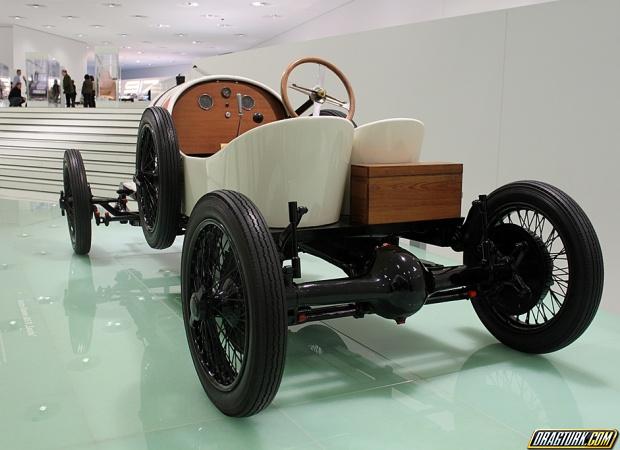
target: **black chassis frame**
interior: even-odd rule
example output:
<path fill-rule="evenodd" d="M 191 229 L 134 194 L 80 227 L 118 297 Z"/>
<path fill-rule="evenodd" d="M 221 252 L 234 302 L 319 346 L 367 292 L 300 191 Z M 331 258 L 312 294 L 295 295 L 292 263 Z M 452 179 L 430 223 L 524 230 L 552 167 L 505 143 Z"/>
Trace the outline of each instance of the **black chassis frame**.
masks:
<path fill-rule="evenodd" d="M 513 274 L 510 258 L 498 257 L 487 235 L 486 195 L 481 195 L 472 205 L 467 217 L 410 222 L 369 225 L 352 223 L 349 216 L 342 216 L 339 222 L 320 227 L 298 228 L 299 222 L 308 209 L 289 202 L 289 226 L 284 229 L 270 229 L 283 260 L 292 262 L 284 268 L 289 325 L 348 316 L 359 318 L 375 313 L 396 321 L 399 325 L 424 305 L 477 298 L 477 289 L 480 284 L 509 281 Z M 470 250 L 482 255 L 478 265 L 445 266 L 428 261 L 419 260 L 398 246 L 399 237 L 459 251 Z M 296 283 L 295 279 L 302 277 L 301 262 L 298 255 L 300 251 L 314 255 L 342 269 L 348 278 Z M 420 273 L 402 286 L 403 279 L 417 260 L 419 264 L 416 268 Z M 388 251 L 392 256 L 384 257 Z"/>
<path fill-rule="evenodd" d="M 487 237 L 486 196 L 482 195 L 472 205 L 467 217 L 423 221 L 367 225 L 354 223 L 345 215 L 336 223 L 318 227 L 298 228 L 299 224 L 307 209 L 294 202 L 289 203 L 289 225 L 285 228 L 270 228 L 283 263 L 290 260 L 291 264 L 283 267 L 287 300 L 289 325 L 348 316 L 359 318 L 375 313 L 402 323 L 424 305 L 473 298 L 477 296 L 477 287 L 484 283 L 509 280 L 512 275 L 509 258 L 496 258 L 493 245 Z M 480 263 L 474 267 L 463 265 L 446 267 L 432 262 L 419 260 L 398 246 L 399 237 L 459 251 L 476 249 L 481 255 Z M 97 226 L 118 222 L 135 226 L 140 226 L 139 212 L 128 210 L 128 201 L 135 193 L 121 185 L 117 192 L 117 198 L 91 196 L 93 216 Z M 342 269 L 348 277 L 336 279 L 308 282 L 296 282 L 302 275 L 299 251 L 312 254 Z M 394 285 L 408 275 L 396 268 L 404 265 L 407 270 L 413 267 L 417 273 L 405 286 Z M 182 215 L 178 235 L 184 235 L 188 217 Z M 61 191 L 60 205 L 64 216 L 65 200 Z M 406 264 L 397 264 L 396 258 L 401 262 L 407 259 Z M 97 206 L 104 208 L 103 217 Z"/>

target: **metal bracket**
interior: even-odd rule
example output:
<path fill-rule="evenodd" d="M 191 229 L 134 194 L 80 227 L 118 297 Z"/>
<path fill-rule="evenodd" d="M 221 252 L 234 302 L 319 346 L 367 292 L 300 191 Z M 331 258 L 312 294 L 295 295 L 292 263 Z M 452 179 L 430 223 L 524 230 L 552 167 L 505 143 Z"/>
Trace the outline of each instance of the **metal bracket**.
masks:
<path fill-rule="evenodd" d="M 297 202 L 293 201 L 288 203 L 289 220 L 289 224 L 280 236 L 279 243 L 279 249 L 286 259 L 287 254 L 286 250 L 287 246 L 290 246 L 290 253 L 289 253 L 292 264 L 291 269 L 285 268 L 286 271 L 292 272 L 292 278 L 301 278 L 301 263 L 298 254 L 297 228 L 302 218 L 309 210 L 305 207 L 298 207 Z"/>

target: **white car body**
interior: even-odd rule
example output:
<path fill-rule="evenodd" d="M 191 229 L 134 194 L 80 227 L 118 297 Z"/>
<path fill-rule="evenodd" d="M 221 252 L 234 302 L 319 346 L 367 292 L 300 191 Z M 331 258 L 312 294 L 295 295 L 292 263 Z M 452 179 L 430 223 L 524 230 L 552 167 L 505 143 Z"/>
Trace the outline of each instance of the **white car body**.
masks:
<path fill-rule="evenodd" d="M 339 117 L 318 117 L 304 117 L 282 120 L 262 125 L 244 133 L 229 142 L 224 148 L 208 158 L 186 155 L 181 151 L 184 185 L 182 212 L 188 216 L 200 198 L 211 190 L 228 189 L 243 193 L 254 202 L 265 217 L 268 225 L 274 228 L 286 227 L 289 223 L 287 203 L 291 200 L 308 208 L 309 212 L 303 217 L 300 227 L 319 226 L 337 222 L 342 214 L 348 212 L 348 184 L 351 164 L 376 164 L 405 163 L 418 161 L 424 132 L 423 122 L 412 119 L 387 119 L 366 124 L 355 129 L 350 121 Z M 172 113 L 176 101 L 185 90 L 198 83 L 214 80 L 235 80 L 256 85 L 280 99 L 279 95 L 267 86 L 243 77 L 214 75 L 193 80 L 169 90 L 153 101 L 151 106 L 162 106 Z"/>

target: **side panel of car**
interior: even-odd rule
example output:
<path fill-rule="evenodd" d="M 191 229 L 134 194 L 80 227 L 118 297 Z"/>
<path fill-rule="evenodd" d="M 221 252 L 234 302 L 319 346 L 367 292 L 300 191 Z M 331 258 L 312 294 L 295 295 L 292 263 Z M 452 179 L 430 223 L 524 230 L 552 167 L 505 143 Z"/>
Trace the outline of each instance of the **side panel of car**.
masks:
<path fill-rule="evenodd" d="M 250 131 L 233 140 L 225 149 L 209 158 L 194 158 L 183 155 L 185 175 L 185 214 L 189 214 L 199 198 L 207 192 L 224 188 L 240 192 L 249 197 L 263 213 L 270 227 L 286 227 L 289 222 L 287 203 L 294 200 L 310 209 L 301 222 L 302 227 L 323 225 L 339 221 L 345 187 L 348 178 L 353 137 L 353 125 L 345 119 L 323 117 L 319 118 L 303 118 L 284 120 L 265 125 Z"/>

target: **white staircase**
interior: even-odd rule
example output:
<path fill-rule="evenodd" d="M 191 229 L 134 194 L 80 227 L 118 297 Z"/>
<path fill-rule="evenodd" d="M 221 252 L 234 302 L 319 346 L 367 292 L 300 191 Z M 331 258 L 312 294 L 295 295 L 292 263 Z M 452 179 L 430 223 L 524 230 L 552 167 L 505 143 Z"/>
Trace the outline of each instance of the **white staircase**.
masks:
<path fill-rule="evenodd" d="M 113 195 L 120 182 L 132 178 L 134 171 L 136 142 L 139 123 L 143 109 L 129 108 L 64 109 L 46 108 L 0 108 L 0 194 L 43 199 L 57 198 L 59 192 L 62 188 L 62 163 L 64 151 L 72 147 L 80 150 L 84 160 L 89 182 L 94 195 Z"/>

